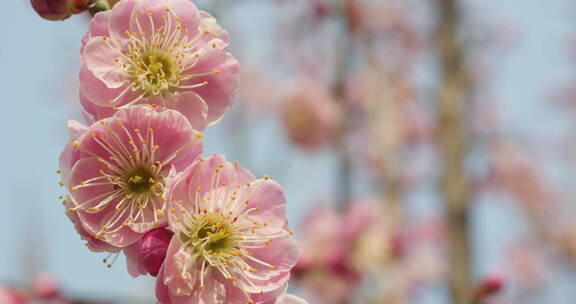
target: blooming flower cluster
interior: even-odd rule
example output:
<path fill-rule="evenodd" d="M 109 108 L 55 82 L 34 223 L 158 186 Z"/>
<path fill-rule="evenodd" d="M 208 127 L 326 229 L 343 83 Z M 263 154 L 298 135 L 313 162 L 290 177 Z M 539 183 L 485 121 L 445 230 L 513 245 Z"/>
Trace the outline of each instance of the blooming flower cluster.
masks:
<path fill-rule="evenodd" d="M 204 128 L 219 121 L 230 106 L 238 86 L 239 64 L 225 49 L 229 42 L 228 34 L 209 13 L 199 10 L 190 0 L 120 0 L 110 9 L 95 14 L 82 41 L 80 81 L 80 99 L 88 125 L 75 121 L 69 121 L 70 139 L 60 157 L 61 184 L 69 191 L 63 199 L 67 215 L 91 251 L 110 253 L 104 261 L 111 266 L 122 251 L 126 255 L 129 274 L 135 276 L 147 274 L 157 277 L 156 295 L 160 303 L 306 303 L 301 299 L 286 293 L 287 282 L 298 257 L 297 247 L 288 228 L 285 211 L 286 200 L 281 186 L 268 177 L 257 179 L 247 170 L 219 155 L 202 158 Z M 33 2 L 35 9 L 41 2 L 50 8 L 50 0 Z"/>

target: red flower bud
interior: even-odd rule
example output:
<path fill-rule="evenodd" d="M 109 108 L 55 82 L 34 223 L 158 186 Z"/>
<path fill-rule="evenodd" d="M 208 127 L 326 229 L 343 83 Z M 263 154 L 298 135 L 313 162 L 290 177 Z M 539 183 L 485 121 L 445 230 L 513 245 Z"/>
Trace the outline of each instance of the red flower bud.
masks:
<path fill-rule="evenodd" d="M 482 300 L 499 292 L 503 288 L 504 282 L 504 278 L 498 274 L 493 275 L 489 276 L 482 281 L 477 287 L 474 296 L 474 301 L 478 301 Z"/>
<path fill-rule="evenodd" d="M 43 18 L 54 21 L 59 20 L 64 20 L 68 18 L 73 14 L 76 14 L 85 11 L 87 8 L 87 0 L 30 0 L 31 4 L 35 11 Z"/>
<path fill-rule="evenodd" d="M 158 273 L 164 261 L 169 244 L 173 234 L 171 231 L 163 228 L 155 229 L 148 232 L 144 235 L 140 243 L 140 256 L 141 262 L 145 269 L 153 276 L 157 276 Z"/>

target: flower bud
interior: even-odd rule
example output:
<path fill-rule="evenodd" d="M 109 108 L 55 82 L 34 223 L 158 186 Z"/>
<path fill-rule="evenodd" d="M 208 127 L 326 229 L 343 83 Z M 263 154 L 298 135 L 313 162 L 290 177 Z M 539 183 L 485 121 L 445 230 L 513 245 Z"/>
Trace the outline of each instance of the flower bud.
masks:
<path fill-rule="evenodd" d="M 82 12 L 87 9 L 87 0 L 31 0 L 31 4 L 34 9 L 42 18 L 55 21 L 58 20 L 64 20 L 68 18 L 73 14 L 76 14 Z"/>
<path fill-rule="evenodd" d="M 140 256 L 141 262 L 145 269 L 153 276 L 157 276 L 158 273 L 164 261 L 169 244 L 173 234 L 171 231 L 163 228 L 155 229 L 148 232 L 144 235 L 140 243 Z"/>
<path fill-rule="evenodd" d="M 478 301 L 482 300 L 499 292 L 500 292 L 504 285 L 504 279 L 501 275 L 497 274 L 493 274 L 485 278 L 476 288 L 474 295 L 474 301 Z"/>

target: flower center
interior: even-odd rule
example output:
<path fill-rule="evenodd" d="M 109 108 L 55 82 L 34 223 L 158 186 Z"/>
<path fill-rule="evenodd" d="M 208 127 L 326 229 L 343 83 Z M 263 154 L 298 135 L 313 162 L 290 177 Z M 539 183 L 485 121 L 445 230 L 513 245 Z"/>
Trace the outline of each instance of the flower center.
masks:
<path fill-rule="evenodd" d="M 176 69 L 178 64 L 174 57 L 170 54 L 161 50 L 151 50 L 149 51 L 145 51 L 141 54 L 135 54 L 137 59 L 133 61 L 133 64 L 129 67 L 128 72 L 132 79 L 134 87 L 138 87 L 146 97 L 154 95 L 164 94 L 170 92 L 170 89 L 176 86 L 179 80 L 178 78 Z"/>
<path fill-rule="evenodd" d="M 192 224 L 187 230 L 181 234 L 181 238 L 185 243 L 189 242 L 189 247 L 194 253 L 205 254 L 228 254 L 238 245 L 238 241 L 235 229 L 228 219 L 220 215 L 214 213 L 198 214 L 195 219 L 192 220 Z"/>
<path fill-rule="evenodd" d="M 151 171 L 143 167 L 140 167 L 128 173 L 124 179 L 127 187 L 128 192 L 131 194 L 143 194 L 147 193 L 152 190 L 156 183 L 156 179 Z"/>

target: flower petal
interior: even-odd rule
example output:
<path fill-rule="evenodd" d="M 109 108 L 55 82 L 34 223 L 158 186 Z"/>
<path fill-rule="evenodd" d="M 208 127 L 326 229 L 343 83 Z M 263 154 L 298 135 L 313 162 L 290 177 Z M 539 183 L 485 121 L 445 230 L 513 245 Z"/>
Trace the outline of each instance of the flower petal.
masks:
<path fill-rule="evenodd" d="M 104 36 L 100 37 L 92 37 L 86 44 L 84 54 L 86 61 L 86 67 L 109 88 L 119 88 L 126 85 L 128 75 L 123 69 L 121 61 L 116 59 L 123 56 L 121 49 L 119 49 L 109 40 L 112 40 Z"/>
<path fill-rule="evenodd" d="M 221 49 L 208 47 L 202 51 L 200 56 L 196 65 L 183 73 L 186 74 L 192 74 L 210 73 L 209 75 L 196 77 L 192 77 L 187 83 L 191 85 L 206 82 L 208 84 L 192 89 L 205 100 L 209 107 L 207 120 L 209 124 L 213 124 L 219 121 L 222 117 L 224 113 L 230 106 L 232 102 L 239 84 L 239 62 L 229 54 Z M 221 40 L 212 40 L 216 42 Z"/>

